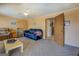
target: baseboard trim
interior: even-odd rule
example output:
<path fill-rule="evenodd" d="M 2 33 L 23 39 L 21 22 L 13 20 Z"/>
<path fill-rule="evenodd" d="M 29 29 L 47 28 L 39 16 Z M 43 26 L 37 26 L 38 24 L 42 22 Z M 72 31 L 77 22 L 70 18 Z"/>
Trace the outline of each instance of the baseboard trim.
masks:
<path fill-rule="evenodd" d="M 79 48 L 78 46 L 68 45 L 70 44 L 66 44 L 63 46 L 69 46 L 77 48 Z"/>

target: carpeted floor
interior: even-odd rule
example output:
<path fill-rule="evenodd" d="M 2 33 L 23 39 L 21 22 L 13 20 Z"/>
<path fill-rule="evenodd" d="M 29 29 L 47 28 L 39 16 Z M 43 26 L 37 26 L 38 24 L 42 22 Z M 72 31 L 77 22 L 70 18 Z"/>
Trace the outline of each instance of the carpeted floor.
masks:
<path fill-rule="evenodd" d="M 62 47 L 57 44 L 52 40 L 43 39 L 36 41 L 26 38 L 22 37 L 24 38 L 17 38 L 22 41 L 24 45 L 24 52 L 22 53 L 20 53 L 20 49 L 19 48 L 14 50 L 10 51 L 11 52 L 11 56 L 77 56 L 77 55 L 79 52 L 79 48 L 74 47 L 70 46 L 67 46 L 67 45 L 64 47 Z M 5 52 L 4 51 L 3 42 L 0 42 L 0 56 L 6 56 Z"/>

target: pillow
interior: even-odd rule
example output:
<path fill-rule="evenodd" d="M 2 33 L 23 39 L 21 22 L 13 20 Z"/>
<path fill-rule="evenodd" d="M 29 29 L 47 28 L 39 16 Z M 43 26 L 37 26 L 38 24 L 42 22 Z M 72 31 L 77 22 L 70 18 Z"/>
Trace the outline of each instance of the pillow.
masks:
<path fill-rule="evenodd" d="M 39 31 L 33 32 L 37 35 L 41 35 L 43 34 Z"/>

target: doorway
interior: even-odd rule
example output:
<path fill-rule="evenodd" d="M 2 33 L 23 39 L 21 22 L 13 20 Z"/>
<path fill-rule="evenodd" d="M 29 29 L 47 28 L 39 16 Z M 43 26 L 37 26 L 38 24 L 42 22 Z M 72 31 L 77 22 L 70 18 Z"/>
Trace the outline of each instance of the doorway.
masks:
<path fill-rule="evenodd" d="M 48 18 L 46 19 L 47 25 L 47 38 L 49 39 L 54 38 L 54 18 Z"/>
<path fill-rule="evenodd" d="M 45 34 L 46 38 L 48 38 L 53 39 L 56 43 L 62 46 L 64 46 L 64 40 L 65 42 L 64 37 L 64 13 L 63 13 L 61 14 L 60 14 L 55 17 L 51 18 L 47 18 L 45 24 L 46 22 L 46 36 Z"/>

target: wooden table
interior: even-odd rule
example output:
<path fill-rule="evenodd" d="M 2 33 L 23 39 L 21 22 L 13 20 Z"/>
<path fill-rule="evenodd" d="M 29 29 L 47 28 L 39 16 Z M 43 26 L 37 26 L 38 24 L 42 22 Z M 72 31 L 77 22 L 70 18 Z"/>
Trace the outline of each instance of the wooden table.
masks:
<path fill-rule="evenodd" d="M 8 54 L 10 50 L 12 50 L 20 47 L 21 49 L 21 54 L 23 51 L 23 44 L 20 40 L 16 38 L 17 41 L 13 43 L 7 43 L 7 40 L 4 40 L 5 53 Z"/>

